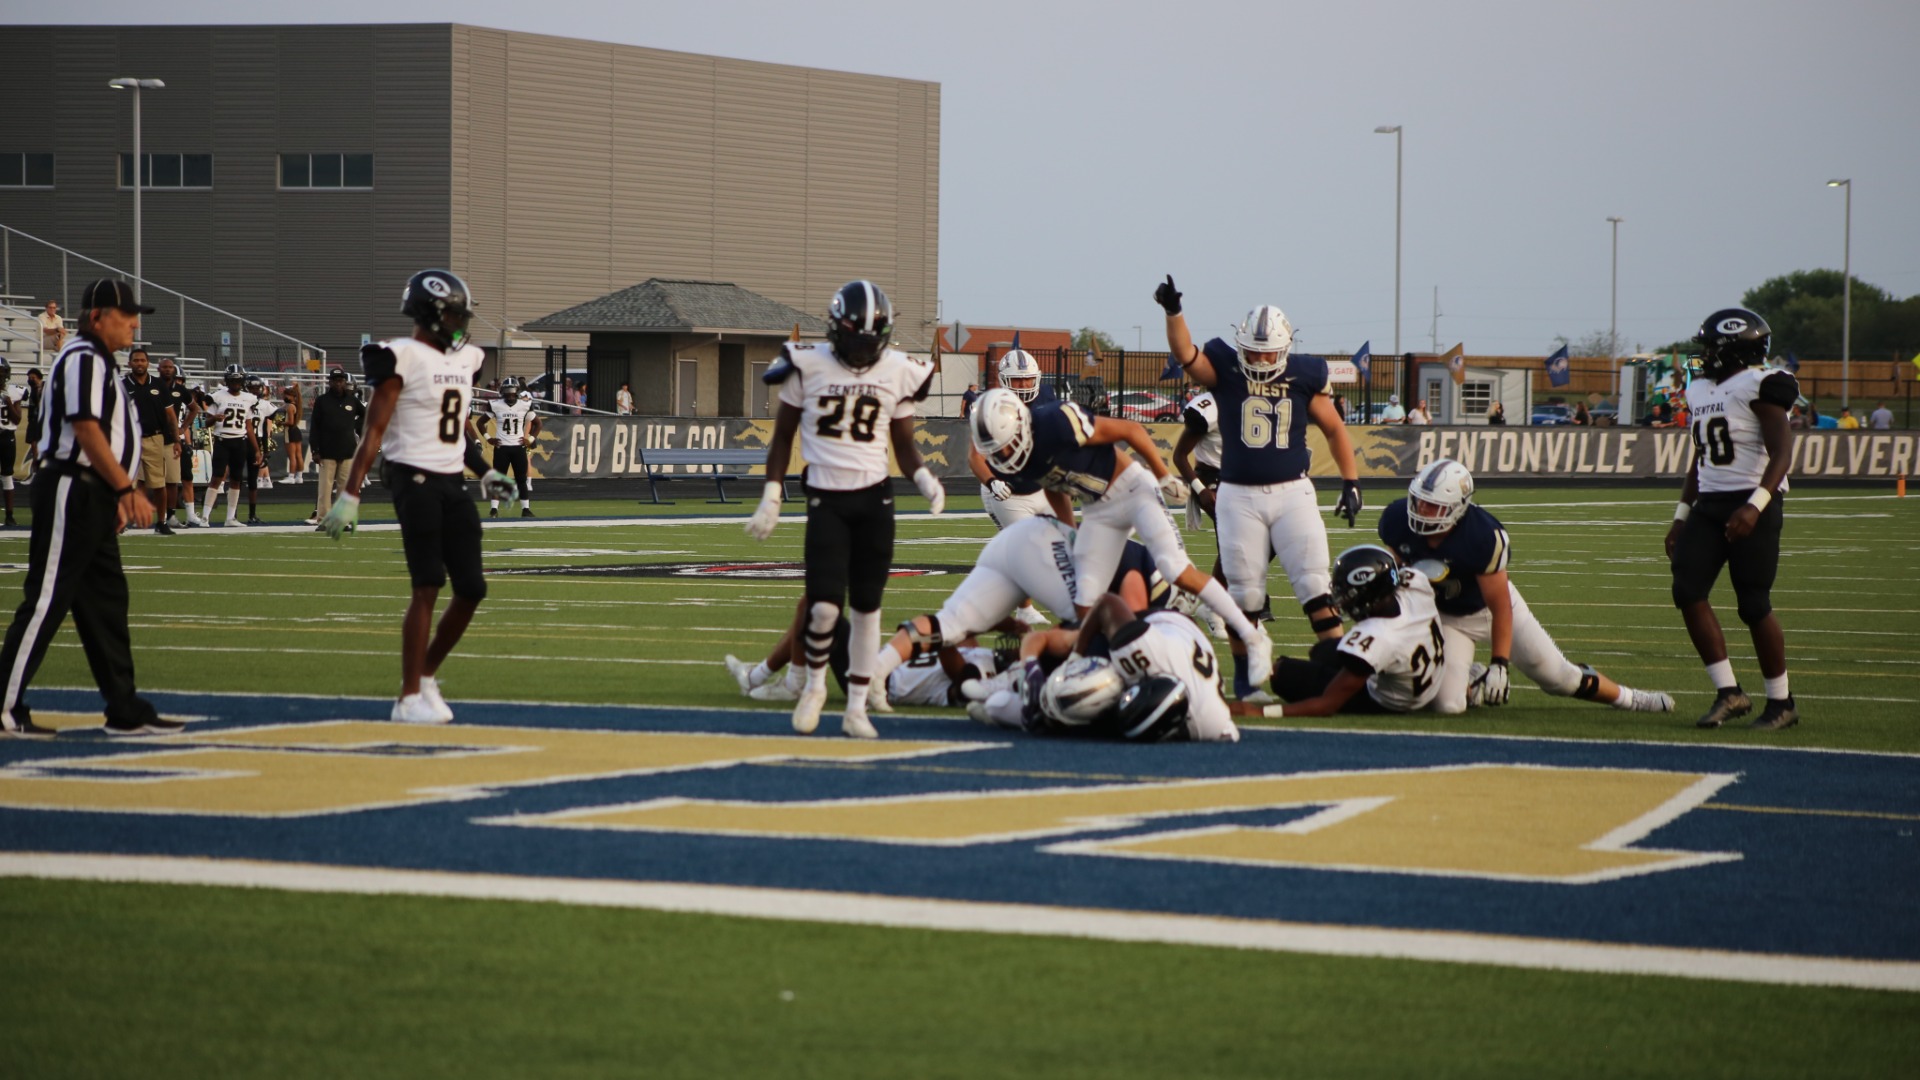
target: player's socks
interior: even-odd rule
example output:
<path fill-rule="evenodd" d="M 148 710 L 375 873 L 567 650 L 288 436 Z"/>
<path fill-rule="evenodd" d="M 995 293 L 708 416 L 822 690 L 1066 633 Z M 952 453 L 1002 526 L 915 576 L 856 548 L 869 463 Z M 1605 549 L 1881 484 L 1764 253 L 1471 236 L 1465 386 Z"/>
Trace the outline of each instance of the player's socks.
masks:
<path fill-rule="evenodd" d="M 1232 654 L 1234 671 L 1233 678 L 1234 694 L 1236 698 L 1243 699 L 1249 696 L 1253 691 L 1253 687 L 1247 672 L 1248 663 L 1246 657 L 1241 654 Z"/>
<path fill-rule="evenodd" d="M 211 522 L 215 511 L 215 507 L 219 492 L 215 489 L 208 489 L 205 499 L 205 507 L 201 515 L 204 520 Z"/>
<path fill-rule="evenodd" d="M 236 519 L 240 493 L 238 489 L 230 489 L 227 493 L 227 508 L 228 512 L 227 519 L 230 524 Z"/>
<path fill-rule="evenodd" d="M 748 676 L 749 688 L 766 684 L 775 676 L 763 659 L 753 667 Z"/>
<path fill-rule="evenodd" d="M 1764 678 L 1765 696 L 1771 701 L 1790 701 L 1792 697 L 1789 687 L 1789 678 L 1786 672 L 1777 677 Z"/>
<path fill-rule="evenodd" d="M 1716 690 L 1736 689 L 1739 685 L 1729 659 L 1706 665 L 1706 671 Z"/>
<path fill-rule="evenodd" d="M 1245 641 L 1260 632 L 1234 602 L 1225 588 L 1216 580 L 1210 579 L 1198 595 L 1200 599 L 1225 622 L 1236 638 Z"/>

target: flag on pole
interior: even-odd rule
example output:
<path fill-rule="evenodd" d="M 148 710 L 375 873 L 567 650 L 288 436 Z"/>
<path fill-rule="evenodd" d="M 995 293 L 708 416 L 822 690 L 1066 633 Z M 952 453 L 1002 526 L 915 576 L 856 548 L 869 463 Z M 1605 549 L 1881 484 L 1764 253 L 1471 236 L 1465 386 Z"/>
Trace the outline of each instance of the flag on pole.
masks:
<path fill-rule="evenodd" d="M 1166 365 L 1159 376 L 1159 381 L 1164 382 L 1184 380 L 1185 374 L 1174 353 L 1169 352 Z"/>
<path fill-rule="evenodd" d="M 1566 386 L 1571 382 L 1569 351 L 1568 346 L 1563 345 L 1546 359 L 1545 365 L 1551 386 L 1557 388 Z"/>
<path fill-rule="evenodd" d="M 1797 374 L 1800 367 L 1800 362 L 1792 351 L 1787 352 L 1781 365 L 1784 370 L 1792 374 Z"/>
<path fill-rule="evenodd" d="M 1356 369 L 1360 381 L 1364 384 L 1370 380 L 1370 363 L 1371 359 L 1370 346 L 1370 341 L 1364 343 L 1352 357 L 1352 362 Z"/>
<path fill-rule="evenodd" d="M 1098 333 L 1088 329 L 1086 366 L 1098 366 L 1102 363 L 1098 345 Z"/>
<path fill-rule="evenodd" d="M 1464 384 L 1464 343 L 1459 343 L 1453 347 L 1442 357 L 1451 376 L 1456 385 Z"/>
<path fill-rule="evenodd" d="M 942 340 L 945 328 L 936 324 L 931 351 L 931 361 L 934 371 L 938 374 L 942 369 Z"/>

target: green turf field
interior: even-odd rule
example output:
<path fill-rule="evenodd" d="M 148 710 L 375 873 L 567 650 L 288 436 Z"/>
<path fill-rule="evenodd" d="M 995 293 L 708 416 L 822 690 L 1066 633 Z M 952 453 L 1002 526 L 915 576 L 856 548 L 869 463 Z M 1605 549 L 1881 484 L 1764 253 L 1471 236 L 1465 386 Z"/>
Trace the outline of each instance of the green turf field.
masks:
<path fill-rule="evenodd" d="M 1920 1050 L 1920 995 L 984 935 L 891 930 L 520 903 L 306 895 L 256 890 L 0 880 L 10 1000 L 0 1019 L 0 1071 L 9 1076 L 1283 1076 L 1908 1076 Z M 1483 490 L 1479 499 L 1510 527 L 1515 582 L 1569 655 L 1636 687 L 1674 691 L 1681 714 L 1634 714 L 1542 695 L 1516 675 L 1513 704 L 1464 716 L 1312 721 L 1314 725 L 1920 752 L 1920 625 L 1910 586 L 1920 567 L 1920 504 L 1883 490 L 1816 488 L 1791 495 L 1776 606 L 1785 625 L 1802 726 L 1776 734 L 1692 727 L 1711 690 L 1668 598 L 1662 542 L 1673 494 L 1645 487 Z M 125 540 L 141 684 L 157 689 L 391 696 L 398 684 L 397 633 L 407 587 L 396 533 L 368 531 L 336 544 L 319 535 L 216 530 Z M 719 658 L 763 654 L 792 617 L 795 581 L 503 574 L 441 678 L 449 698 L 745 707 Z M 797 509 L 765 545 L 741 534 L 746 510 L 686 500 L 664 513 L 733 515 L 724 523 L 511 527 L 488 532 L 489 569 L 800 558 Z M 965 567 L 993 530 L 987 519 L 902 518 L 896 564 Z M 888 590 L 887 621 L 933 609 L 958 578 L 898 579 Z M 36 680 L 47 687 L 92 685 L 70 624 Z M 1753 656 L 1724 581 L 1716 595 L 1743 684 L 1758 693 Z M 632 514 L 632 502 L 540 502 L 542 516 Z M 1283 616 L 1272 626 L 1282 654 L 1307 645 L 1305 620 Z M 0 534 L 0 563 L 25 563 L 25 532 Z M 1332 526 L 1335 550 L 1374 534 Z M 1197 562 L 1210 561 L 1211 537 L 1187 534 Z M 765 707 L 771 732 L 785 729 L 785 707 Z M 1368 525 L 1390 493 L 1369 491 Z"/>

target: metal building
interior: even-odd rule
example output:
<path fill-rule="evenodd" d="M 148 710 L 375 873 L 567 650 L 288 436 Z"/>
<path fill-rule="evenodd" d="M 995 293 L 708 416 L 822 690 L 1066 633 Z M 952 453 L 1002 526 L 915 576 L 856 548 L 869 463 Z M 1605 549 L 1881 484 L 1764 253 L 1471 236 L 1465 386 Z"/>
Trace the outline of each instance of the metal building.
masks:
<path fill-rule="evenodd" d="M 27 235 L 129 271 L 133 265 L 131 96 L 108 89 L 115 77 L 164 79 L 143 97 L 143 267 L 146 280 L 349 357 L 362 339 L 404 333 L 396 298 L 409 273 L 444 265 L 468 277 L 489 325 L 475 324 L 476 341 L 495 345 L 512 326 L 654 278 L 728 282 L 806 312 L 821 312 L 836 286 L 858 276 L 881 282 L 900 311 L 899 345 L 919 351 L 930 347 L 937 301 L 939 86 L 929 82 L 745 61 L 453 24 L 296 26 L 0 27 L 8 107 L 0 112 L 0 225 L 10 226 L 2 291 L 39 299 L 82 286 L 94 269 L 74 263 L 61 285 L 57 257 Z M 161 311 L 148 318 L 145 336 L 160 348 L 207 356 L 218 350 L 221 319 L 150 289 Z M 246 331 L 244 360 L 259 367 L 294 362 L 268 335 Z"/>

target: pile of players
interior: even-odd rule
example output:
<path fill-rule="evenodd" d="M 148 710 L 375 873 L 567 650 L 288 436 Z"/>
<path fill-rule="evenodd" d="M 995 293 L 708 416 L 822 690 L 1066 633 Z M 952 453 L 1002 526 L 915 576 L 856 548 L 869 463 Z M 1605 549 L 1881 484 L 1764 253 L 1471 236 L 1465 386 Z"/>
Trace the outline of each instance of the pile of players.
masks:
<path fill-rule="evenodd" d="M 911 417 L 932 376 L 928 365 L 888 347 L 892 307 L 871 282 L 851 282 L 834 297 L 827 343 L 790 346 L 766 375 L 781 397 L 762 500 L 747 529 L 762 540 L 776 527 L 793 436 L 799 434 L 807 468 L 806 589 L 791 633 L 758 665 L 726 658 L 742 693 L 766 700 L 794 700 L 793 728 L 806 734 L 818 727 L 830 670 L 847 690 L 842 732 L 874 738 L 870 715 L 893 703 L 966 704 L 976 720 L 1035 732 L 1092 734 L 1135 740 L 1236 741 L 1234 716 L 1313 717 L 1355 712 L 1460 712 L 1508 703 L 1513 668 L 1546 692 L 1635 712 L 1672 712 L 1670 694 L 1631 688 L 1563 655 L 1508 577 L 1511 541 L 1496 517 L 1473 503 L 1474 477 L 1460 462 L 1433 461 L 1379 517 L 1379 544 L 1357 545 L 1333 560 L 1309 473 L 1308 424 L 1321 430 L 1344 483 L 1335 512 L 1352 526 L 1364 506 L 1351 441 L 1329 395 L 1325 361 L 1291 353 L 1292 327 L 1276 306 L 1256 307 L 1232 336 L 1194 346 L 1172 277 L 1156 288 L 1174 361 L 1206 392 L 1188 406 L 1171 470 L 1142 426 L 1052 398 L 1031 355 L 1014 348 L 970 413 L 971 466 L 999 532 L 940 611 L 910 620 L 881 648 L 877 622 L 894 540 L 887 444 L 939 514 L 945 498 L 912 446 Z M 1719 694 L 1699 726 L 1713 727 L 1747 712 L 1706 594 L 1728 564 L 1767 679 L 1768 705 L 1754 726 L 1773 730 L 1798 722 L 1769 601 L 1787 456 L 1779 447 L 1792 376 L 1760 370 L 1769 332 L 1758 315 L 1732 308 L 1709 317 L 1696 338 L 1706 357 L 1702 394 L 1718 403 L 1695 423 L 1696 458 L 1668 542 L 1676 602 Z M 1317 641 L 1305 658 L 1272 660 L 1266 580 L 1277 558 Z M 1210 576 L 1192 565 L 1167 506 L 1187 503 L 1189 524 L 1212 519 L 1221 557 Z M 1204 619 L 1232 644 L 1232 698 L 1210 636 L 1195 619 Z M 1024 632 L 1017 653 L 980 648 L 982 634 Z M 1037 600 L 1062 626 L 1048 629 L 1027 603 Z"/>

